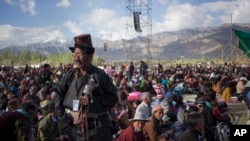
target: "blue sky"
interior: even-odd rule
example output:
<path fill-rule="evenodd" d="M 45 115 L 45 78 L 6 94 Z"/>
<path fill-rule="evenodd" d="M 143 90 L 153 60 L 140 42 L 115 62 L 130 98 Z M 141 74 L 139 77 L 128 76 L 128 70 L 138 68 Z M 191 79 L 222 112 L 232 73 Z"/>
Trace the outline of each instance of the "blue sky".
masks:
<path fill-rule="evenodd" d="M 107 39 L 114 40 L 126 38 L 126 18 L 128 10 L 126 8 L 128 0 L 0 0 L 0 48 L 11 45 L 20 45 L 37 42 L 46 42 L 56 40 L 63 42 L 67 39 L 72 39 L 74 36 L 85 33 L 90 33 L 94 36 Z M 225 23 L 230 23 L 231 19 L 230 16 L 232 13 L 232 23 L 249 23 L 250 21 L 249 14 L 250 16 L 250 0 L 152 0 L 152 33 L 155 33 L 165 31 L 175 31 L 183 28 L 204 27 L 218 26 Z M 148 1 L 146 0 L 133 0 L 136 1 Z M 147 32 L 142 32 L 141 34 L 147 34 Z"/>

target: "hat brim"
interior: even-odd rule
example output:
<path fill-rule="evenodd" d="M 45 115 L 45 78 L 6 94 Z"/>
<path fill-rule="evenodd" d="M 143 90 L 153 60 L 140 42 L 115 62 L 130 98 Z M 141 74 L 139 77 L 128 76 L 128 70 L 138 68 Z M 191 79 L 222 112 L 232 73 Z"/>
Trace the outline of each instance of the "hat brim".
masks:
<path fill-rule="evenodd" d="M 196 106 L 198 104 L 202 104 L 206 105 L 206 102 L 199 101 L 195 102 Z"/>
<path fill-rule="evenodd" d="M 69 50 L 73 53 L 75 49 L 75 47 L 69 47 Z"/>
<path fill-rule="evenodd" d="M 74 47 L 69 47 L 69 49 L 73 54 L 76 48 L 78 48 L 82 50 L 84 54 L 94 54 L 95 50 L 95 48 L 93 47 L 84 46 L 77 44 L 75 44 Z"/>
<path fill-rule="evenodd" d="M 166 115 L 168 114 L 164 114 L 162 118 L 162 121 L 169 121 L 170 119 L 171 118 Z"/>
<path fill-rule="evenodd" d="M 129 119 L 130 122 L 136 121 L 140 121 L 149 122 L 149 120 L 137 119 Z"/>

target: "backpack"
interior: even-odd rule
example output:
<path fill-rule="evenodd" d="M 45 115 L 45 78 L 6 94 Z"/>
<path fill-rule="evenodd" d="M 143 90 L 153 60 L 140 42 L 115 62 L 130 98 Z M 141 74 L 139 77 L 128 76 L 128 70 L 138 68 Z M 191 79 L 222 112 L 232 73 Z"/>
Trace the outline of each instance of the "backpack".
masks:
<path fill-rule="evenodd" d="M 230 124 L 226 122 L 221 122 L 216 125 L 215 134 L 215 141 L 229 141 L 230 139 Z"/>

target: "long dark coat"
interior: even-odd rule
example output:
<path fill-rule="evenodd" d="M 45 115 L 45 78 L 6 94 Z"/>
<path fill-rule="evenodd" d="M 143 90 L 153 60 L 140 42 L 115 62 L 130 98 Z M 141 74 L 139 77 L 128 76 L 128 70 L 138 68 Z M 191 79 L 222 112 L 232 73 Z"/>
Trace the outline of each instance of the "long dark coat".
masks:
<path fill-rule="evenodd" d="M 84 87 L 87 83 L 87 78 L 89 75 L 93 75 L 97 76 L 99 84 L 98 86 L 94 88 L 92 95 L 93 95 L 93 102 L 88 104 L 87 108 L 88 114 L 94 114 L 107 113 L 118 101 L 117 92 L 117 88 L 113 84 L 111 78 L 102 70 L 96 67 L 91 65 L 87 71 L 87 75 L 81 78 L 76 78 L 75 75 L 76 69 L 73 69 L 67 72 L 63 75 L 55 89 L 58 94 L 56 101 L 56 110 L 59 117 L 63 117 L 65 113 L 65 108 L 73 111 L 73 100 L 79 100 L 83 93 Z M 92 119 L 88 119 L 88 125 L 89 131 L 94 129 L 94 124 L 98 123 L 98 126 L 101 125 L 101 127 L 97 129 L 92 137 L 90 137 L 90 141 L 99 141 L 104 139 L 107 141 L 111 141 L 112 139 L 111 131 L 110 126 L 110 122 L 108 114 L 103 114 L 105 115 L 98 116 L 97 120 Z M 78 133 L 77 138 L 81 139 L 81 125 L 77 125 L 77 131 Z"/>

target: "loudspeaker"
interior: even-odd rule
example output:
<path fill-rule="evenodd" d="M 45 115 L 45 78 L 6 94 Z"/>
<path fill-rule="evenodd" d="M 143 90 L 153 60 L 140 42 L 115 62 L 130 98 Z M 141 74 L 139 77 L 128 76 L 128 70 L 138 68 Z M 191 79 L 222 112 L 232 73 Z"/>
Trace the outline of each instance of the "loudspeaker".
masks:
<path fill-rule="evenodd" d="M 140 16 L 141 12 L 133 12 L 134 20 L 134 25 L 135 31 L 140 32 L 142 32 L 140 25 Z"/>
<path fill-rule="evenodd" d="M 104 43 L 104 51 L 107 51 L 107 43 Z"/>

